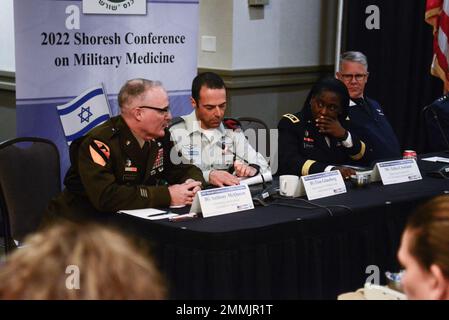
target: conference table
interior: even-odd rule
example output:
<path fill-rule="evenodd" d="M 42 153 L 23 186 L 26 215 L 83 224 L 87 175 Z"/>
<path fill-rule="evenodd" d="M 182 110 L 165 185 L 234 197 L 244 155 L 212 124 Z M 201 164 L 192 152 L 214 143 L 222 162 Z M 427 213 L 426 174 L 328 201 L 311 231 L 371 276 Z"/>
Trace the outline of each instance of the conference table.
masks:
<path fill-rule="evenodd" d="M 252 210 L 212 217 L 175 222 L 164 220 L 150 221 L 122 214 L 114 216 L 114 223 L 146 239 L 151 245 L 152 254 L 167 280 L 170 299 L 336 299 L 338 295 L 362 287 L 368 277 L 376 270 L 383 284 L 385 271 L 399 271 L 400 267 L 396 258 L 401 236 L 407 217 L 418 205 L 435 196 L 449 193 L 449 180 L 428 176 L 428 172 L 442 167 L 443 163 L 433 163 L 417 160 L 423 179 L 419 181 L 385 186 L 378 181 L 360 189 L 347 183 L 347 193 L 308 202 L 305 197 L 292 199 L 275 198 L 267 201 L 271 205 L 259 206 Z M 177 211 L 188 212 L 188 207 Z"/>

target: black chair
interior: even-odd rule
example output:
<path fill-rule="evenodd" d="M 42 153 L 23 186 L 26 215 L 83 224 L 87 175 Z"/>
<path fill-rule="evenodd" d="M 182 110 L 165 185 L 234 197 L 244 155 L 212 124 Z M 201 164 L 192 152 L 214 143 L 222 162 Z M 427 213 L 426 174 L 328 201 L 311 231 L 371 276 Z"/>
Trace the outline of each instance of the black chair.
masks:
<path fill-rule="evenodd" d="M 270 132 L 268 127 L 265 122 L 259 119 L 252 117 L 241 117 L 237 119 L 240 123 L 242 127 L 243 132 L 247 132 L 247 133 L 248 139 L 252 147 L 257 151 L 262 153 L 265 158 L 269 159 L 270 155 Z M 254 130 L 255 134 L 255 140 L 249 135 L 247 131 L 249 129 Z M 263 142 L 265 142 L 265 149 L 263 146 Z"/>
<path fill-rule="evenodd" d="M 51 198 L 60 192 L 60 166 L 58 149 L 53 142 L 41 138 L 26 137 L 9 140 L 0 144 L 0 209 L 3 225 L 3 235 L 5 242 L 5 254 L 13 249 L 30 233 L 35 232 L 41 223 L 43 214 Z"/>

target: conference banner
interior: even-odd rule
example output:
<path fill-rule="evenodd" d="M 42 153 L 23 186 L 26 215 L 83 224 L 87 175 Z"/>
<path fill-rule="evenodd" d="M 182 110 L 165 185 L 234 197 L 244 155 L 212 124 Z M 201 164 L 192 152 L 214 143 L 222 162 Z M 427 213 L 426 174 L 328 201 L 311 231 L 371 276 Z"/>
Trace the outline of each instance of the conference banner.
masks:
<path fill-rule="evenodd" d="M 191 82 L 197 71 L 198 0 L 84 0 L 97 5 L 98 9 L 90 5 L 88 12 L 83 13 L 83 0 L 23 0 L 14 2 L 15 26 L 17 124 L 17 136 L 37 136 L 47 138 L 55 142 L 60 150 L 62 162 L 62 173 L 68 168 L 69 162 L 67 143 L 56 106 L 66 104 L 90 88 L 102 85 L 107 96 L 112 115 L 118 115 L 117 93 L 126 80 L 133 78 L 144 78 L 162 81 L 170 96 L 170 105 L 173 116 L 185 115 L 192 110 L 189 102 Z M 141 1 L 146 5 L 142 10 Z M 80 121 L 87 120 L 82 115 Z"/>

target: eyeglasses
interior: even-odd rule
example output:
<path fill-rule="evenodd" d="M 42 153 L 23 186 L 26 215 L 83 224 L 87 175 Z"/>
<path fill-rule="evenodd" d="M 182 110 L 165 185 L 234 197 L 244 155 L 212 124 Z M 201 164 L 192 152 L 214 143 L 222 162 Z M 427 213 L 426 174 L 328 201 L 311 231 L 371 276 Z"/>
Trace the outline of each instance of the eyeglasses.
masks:
<path fill-rule="evenodd" d="M 167 106 L 163 108 L 159 108 L 148 106 L 140 106 L 136 108 L 150 109 L 158 111 L 161 114 L 168 114 L 170 111 L 170 106 Z"/>
<path fill-rule="evenodd" d="M 355 78 L 356 81 L 360 82 L 368 76 L 368 73 L 364 74 L 341 74 L 341 77 L 344 81 L 348 82 Z"/>
<path fill-rule="evenodd" d="M 326 104 L 320 99 L 316 98 L 315 100 L 317 105 L 319 109 L 327 108 L 329 111 L 334 112 L 338 112 L 340 110 L 340 106 L 332 104 Z"/>

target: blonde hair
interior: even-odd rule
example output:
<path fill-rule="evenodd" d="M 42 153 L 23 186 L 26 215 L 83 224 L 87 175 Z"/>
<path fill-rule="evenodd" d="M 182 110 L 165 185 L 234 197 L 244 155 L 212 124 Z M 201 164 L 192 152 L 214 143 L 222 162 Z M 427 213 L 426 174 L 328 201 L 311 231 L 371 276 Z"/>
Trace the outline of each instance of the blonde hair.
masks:
<path fill-rule="evenodd" d="M 163 279 L 152 261 L 130 240 L 113 229 L 94 224 L 76 224 L 72 222 L 65 222 L 50 227 L 29 237 L 25 241 L 25 247 L 17 249 L 12 255 L 8 256 L 5 264 L 0 270 L 0 299 L 129 299 L 163 299 L 167 295 Z M 70 276 L 69 265 L 79 269 L 79 289 L 67 285 Z"/>
<path fill-rule="evenodd" d="M 429 270 L 431 265 L 435 264 L 439 266 L 446 277 L 449 278 L 449 195 L 442 195 L 431 200 L 418 208 L 409 218 L 406 225 L 406 229 L 410 230 L 412 235 L 409 247 L 410 254 L 415 257 L 419 263 L 424 269 Z"/>

